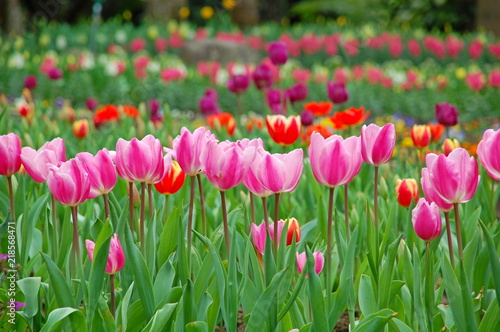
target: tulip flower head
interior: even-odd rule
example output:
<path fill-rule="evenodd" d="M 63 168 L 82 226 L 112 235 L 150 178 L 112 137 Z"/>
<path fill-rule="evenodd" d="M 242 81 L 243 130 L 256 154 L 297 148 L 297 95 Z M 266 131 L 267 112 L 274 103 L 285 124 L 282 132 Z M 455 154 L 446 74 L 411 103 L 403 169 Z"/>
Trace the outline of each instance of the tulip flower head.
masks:
<path fill-rule="evenodd" d="M 0 136 L 0 174 L 7 177 L 11 176 L 19 170 L 21 166 L 21 140 L 17 135 L 13 133 L 8 133 L 10 134 Z"/>
<path fill-rule="evenodd" d="M 362 164 L 361 147 L 361 141 L 359 137 L 352 136 L 344 140 L 341 136 L 335 135 L 329 137 L 325 139 L 320 133 L 315 132 L 311 136 L 311 141 L 309 147 L 309 157 L 314 177 L 321 184 L 329 187 L 342 186 L 348 184 L 359 173 Z"/>
<path fill-rule="evenodd" d="M 250 77 L 248 75 L 244 74 L 238 74 L 231 77 L 228 81 L 227 86 L 229 91 L 236 94 L 241 94 L 245 92 L 248 89 L 250 81 Z"/>
<path fill-rule="evenodd" d="M 158 192 L 164 195 L 171 195 L 175 193 L 180 190 L 183 185 L 185 181 L 186 175 L 182 170 L 180 166 L 177 161 L 172 161 L 172 165 L 170 169 L 162 180 L 154 184 L 155 187 Z"/>
<path fill-rule="evenodd" d="M 56 200 L 66 206 L 76 206 L 82 203 L 89 198 L 90 190 L 90 179 L 88 174 L 82 165 L 80 160 L 76 159 L 71 159 L 63 163 L 59 167 L 52 165 L 50 167 L 47 182 L 49 189 Z"/>
<path fill-rule="evenodd" d="M 264 222 L 257 226 L 256 224 L 252 223 L 251 226 L 251 231 L 252 239 L 254 246 L 259 253 L 264 254 L 266 242 L 266 235 L 267 237 L 266 231 L 265 222 Z"/>
<path fill-rule="evenodd" d="M 419 197 L 419 188 L 416 179 L 398 179 L 396 183 L 396 188 L 397 198 L 400 205 L 407 208 L 409 207 L 412 201 L 417 201 Z"/>
<path fill-rule="evenodd" d="M 412 221 L 414 229 L 416 233 L 419 237 L 425 241 L 429 242 L 439 237 L 441 233 L 442 229 L 442 223 L 438 206 L 434 202 L 428 203 L 424 198 L 420 198 L 418 202 L 416 207 L 412 210 Z"/>
<path fill-rule="evenodd" d="M 288 59 L 288 51 L 287 47 L 284 43 L 280 42 L 274 42 L 272 43 L 271 43 L 268 50 L 268 54 L 271 61 L 274 65 L 282 65 L 286 63 Z"/>
<path fill-rule="evenodd" d="M 361 151 L 363 159 L 365 162 L 375 166 L 379 166 L 388 162 L 392 156 L 395 146 L 396 137 L 395 128 L 392 123 L 389 123 L 384 126 L 380 127 L 374 124 L 364 125 L 361 130 Z"/>
<path fill-rule="evenodd" d="M 286 95 L 292 104 L 306 99 L 308 94 L 308 90 L 307 86 L 303 83 L 296 83 L 290 88 L 286 91 Z"/>
<path fill-rule="evenodd" d="M 109 248 L 109 252 L 106 267 L 106 273 L 111 274 L 115 274 L 120 271 L 123 267 L 125 263 L 125 256 L 121 244 L 119 240 L 118 234 L 115 233 L 110 242 Z M 87 252 L 91 262 L 93 260 L 95 244 L 92 240 L 85 240 Z"/>
<path fill-rule="evenodd" d="M 183 127 L 180 134 L 173 140 L 173 149 L 166 149 L 177 161 L 182 169 L 187 175 L 192 176 L 196 175 L 204 171 L 204 165 L 200 159 L 202 153 L 210 141 L 216 140 L 215 136 L 208 130 L 204 127 L 198 127 L 192 134 L 187 128 Z"/>
<path fill-rule="evenodd" d="M 256 152 L 255 157 L 248 171 L 243 183 L 248 190 L 253 194 L 259 197 L 266 197 L 270 196 L 273 192 L 264 187 L 254 174 L 254 168 L 256 171 L 259 166 L 257 166 L 261 161 L 262 158 L 266 155 L 265 151 L 262 146 L 256 148 Z"/>
<path fill-rule="evenodd" d="M 445 202 L 453 204 L 458 203 L 464 203 L 470 200 L 475 193 L 479 182 L 478 167 L 477 163 L 474 157 L 470 157 L 466 149 L 459 148 L 452 151 L 448 156 L 442 155 L 438 155 L 431 153 L 426 155 L 426 163 L 429 174 L 429 182 L 433 187 L 435 191 Z"/>
<path fill-rule="evenodd" d="M 489 176 L 496 181 L 500 181 L 500 130 L 489 129 L 484 132 L 483 137 L 481 141 L 478 146 L 477 151 L 478 156 L 481 163 L 486 170 Z"/>
<path fill-rule="evenodd" d="M 297 149 L 285 154 L 271 154 L 268 152 L 264 152 L 257 163 L 252 163 L 252 171 L 259 183 L 267 190 L 273 193 L 291 192 L 297 187 L 303 168 L 303 153 L 302 149 Z"/>
<path fill-rule="evenodd" d="M 266 118 L 266 123 L 269 134 L 274 141 L 279 144 L 284 146 L 293 144 L 300 136 L 301 124 L 300 116 L 291 116 L 287 117 L 283 115 L 267 115 Z"/>
<path fill-rule="evenodd" d="M 314 120 L 314 113 L 306 109 L 300 114 L 301 124 L 301 125 L 306 127 L 313 124 Z"/>
<path fill-rule="evenodd" d="M 436 104 L 435 107 L 435 113 L 437 121 L 441 124 L 448 127 L 449 126 L 455 126 L 458 122 L 458 112 L 455 106 L 445 102 L 445 103 Z"/>
<path fill-rule="evenodd" d="M 432 137 L 430 127 L 427 125 L 414 125 L 411 130 L 411 138 L 415 147 L 419 148 L 423 148 L 427 146 L 430 142 Z"/>
<path fill-rule="evenodd" d="M 119 176 L 129 182 L 144 182 L 148 184 L 152 184 L 158 182 L 163 178 L 170 168 L 172 160 L 170 154 L 163 155 L 163 149 L 160 141 L 151 135 L 148 135 L 141 140 L 134 138 L 130 141 L 119 138 L 116 145 L 116 151 L 115 162 Z"/>
<path fill-rule="evenodd" d="M 301 237 L 301 230 L 300 225 L 297 220 L 296 218 L 290 218 L 285 221 L 288 222 L 287 240 L 286 244 L 287 246 L 292 244 L 294 238 L 295 236 L 295 242 L 297 243 L 300 241 Z"/>
<path fill-rule="evenodd" d="M 316 274 L 320 274 L 322 272 L 324 265 L 324 256 L 322 252 L 318 251 L 313 253 L 313 256 L 315 260 L 315 270 Z M 301 274 L 304 267 L 307 262 L 307 259 L 306 252 L 304 252 L 300 254 L 296 252 L 296 257 L 297 267 L 299 274 Z"/>
<path fill-rule="evenodd" d="M 438 142 L 441 138 L 444 131 L 445 126 L 442 126 L 444 125 L 437 123 L 439 124 L 428 124 L 429 127 L 431 132 L 431 141 L 434 142 Z"/>
<path fill-rule="evenodd" d="M 89 124 L 87 119 L 82 119 L 74 122 L 72 128 L 73 133 L 76 138 L 81 139 L 85 138 L 88 134 L 89 130 Z"/>
<path fill-rule="evenodd" d="M 116 168 L 107 149 L 99 150 L 95 156 L 87 152 L 77 153 L 76 158 L 81 161 L 82 166 L 89 176 L 91 186 L 88 198 L 93 198 L 110 193 L 116 184 L 117 179 L 116 172 Z"/>
<path fill-rule="evenodd" d="M 442 212 L 448 212 L 453 208 L 453 204 L 447 202 L 441 198 L 437 192 L 435 191 L 434 187 L 430 181 L 429 177 L 429 173 L 427 168 L 423 168 L 422 171 L 421 183 L 424 194 L 428 202 L 434 202 Z"/>
<path fill-rule="evenodd" d="M 20 156 L 22 164 L 30 176 L 37 182 L 41 183 L 46 182 L 49 174 L 49 165 L 55 165 L 57 166 L 61 163 L 66 161 L 66 152 L 64 142 L 64 140 L 58 137 L 49 142 L 46 142 L 39 150 L 35 150 L 30 147 L 22 147 Z"/>
<path fill-rule="evenodd" d="M 445 138 L 443 142 L 442 149 L 445 156 L 447 156 L 454 150 L 460 147 L 460 144 L 458 140 L 457 139 Z"/>
<path fill-rule="evenodd" d="M 267 89 L 271 87 L 273 82 L 273 74 L 272 70 L 269 66 L 265 64 L 260 64 L 262 65 L 257 66 L 254 71 L 252 77 L 254 83 L 256 87 L 260 90 Z"/>
<path fill-rule="evenodd" d="M 349 98 L 348 92 L 347 91 L 343 82 L 328 82 L 327 85 L 327 90 L 328 98 L 335 104 L 341 104 L 346 102 Z"/>

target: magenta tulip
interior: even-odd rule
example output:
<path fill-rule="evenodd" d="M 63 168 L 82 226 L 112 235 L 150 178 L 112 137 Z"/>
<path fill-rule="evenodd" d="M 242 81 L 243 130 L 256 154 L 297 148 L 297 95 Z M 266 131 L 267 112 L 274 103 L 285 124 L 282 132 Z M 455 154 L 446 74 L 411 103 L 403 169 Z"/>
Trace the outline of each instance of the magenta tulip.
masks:
<path fill-rule="evenodd" d="M 216 141 L 212 141 L 207 144 L 206 150 L 204 149 L 200 158 L 205 168 L 204 172 L 210 182 L 219 190 L 224 191 L 234 187 L 241 183 L 247 174 L 249 168 L 255 156 L 255 147 L 241 148 L 237 143 L 226 141 L 218 143 Z"/>
<path fill-rule="evenodd" d="M 458 112 L 455 106 L 452 105 L 448 103 L 444 102 L 445 103 L 436 104 L 435 107 L 435 112 L 436 118 L 438 122 L 439 123 L 445 126 L 455 126 L 458 122 Z"/>
<path fill-rule="evenodd" d="M 187 128 L 183 127 L 181 130 L 181 134 L 176 137 L 173 142 L 173 149 L 164 149 L 167 151 L 176 159 L 184 172 L 190 176 L 194 176 L 204 171 L 204 166 L 200 158 L 203 151 L 210 141 L 216 140 L 215 136 L 208 130 L 204 127 L 198 127 L 192 134 Z"/>
<path fill-rule="evenodd" d="M 483 166 L 486 170 L 489 176 L 496 181 L 500 181 L 500 130 L 489 129 L 484 132 L 482 140 L 479 144 L 477 149 L 477 153 L 480 161 Z"/>
<path fill-rule="evenodd" d="M 36 88 L 37 84 L 37 77 L 34 75 L 29 75 L 25 78 L 24 85 L 26 89 L 32 90 Z"/>
<path fill-rule="evenodd" d="M 434 202 L 428 203 L 424 198 L 420 198 L 416 206 L 412 212 L 412 221 L 414 229 L 416 233 L 419 237 L 425 241 L 429 242 L 439 237 L 441 233 L 442 229 L 442 223 L 438 206 Z"/>
<path fill-rule="evenodd" d="M 288 51 L 287 47 L 284 43 L 280 42 L 274 42 L 272 43 L 271 43 L 268 50 L 268 54 L 271 61 L 274 65 L 282 65 L 286 63 L 288 59 Z"/>
<path fill-rule="evenodd" d="M 446 203 L 457 204 L 464 203 L 470 200 L 475 193 L 479 182 L 478 167 L 477 163 L 474 157 L 469 156 L 468 151 L 462 148 L 457 148 L 450 153 L 447 158 L 445 155 L 438 155 L 431 153 L 426 155 L 426 163 L 429 174 L 429 182 L 433 187 L 435 191 Z"/>
<path fill-rule="evenodd" d="M 343 82 L 328 82 L 327 85 L 327 90 L 328 98 L 335 104 L 340 104 L 344 103 L 348 100 L 349 96 L 347 91 Z"/>
<path fill-rule="evenodd" d="M 217 114 L 221 112 L 220 108 L 218 104 L 218 97 L 217 92 L 213 89 L 207 89 L 205 92 L 204 96 L 199 100 L 199 108 L 202 114 L 206 116 L 212 114 Z"/>
<path fill-rule="evenodd" d="M 286 91 L 286 95 L 287 97 L 290 101 L 292 103 L 298 102 L 306 99 L 308 94 L 308 90 L 307 86 L 303 83 L 296 83 L 290 88 Z"/>
<path fill-rule="evenodd" d="M 152 135 L 148 135 L 141 140 L 134 138 L 130 141 L 119 138 L 116 145 L 116 154 L 115 159 L 118 175 L 122 178 L 129 182 L 143 182 L 148 184 L 152 184 L 161 180 L 171 167 L 171 157 L 168 153 L 165 157 L 163 155 L 161 142 Z"/>
<path fill-rule="evenodd" d="M 396 135 L 395 128 L 392 123 L 389 123 L 384 126 L 380 127 L 374 124 L 364 125 L 361 130 L 361 153 L 364 161 L 369 164 L 376 166 L 379 166 L 388 162 L 392 156 L 395 147 Z"/>
<path fill-rule="evenodd" d="M 89 175 L 91 187 L 89 195 L 89 198 L 94 198 L 109 193 L 114 187 L 117 181 L 116 172 L 116 168 L 107 149 L 99 150 L 95 157 L 87 152 L 83 152 L 76 155 L 76 158 L 80 160 L 84 169 L 86 170 Z"/>
<path fill-rule="evenodd" d="M 0 136 L 0 174 L 7 177 L 11 176 L 19 170 L 21 166 L 21 140 L 17 135 L 13 133 L 8 133 L 10 134 Z"/>
<path fill-rule="evenodd" d="M 254 175 L 264 188 L 274 193 L 292 192 L 298 184 L 303 168 L 302 157 L 303 159 L 303 153 L 302 149 L 297 149 L 285 154 L 271 154 L 265 151 L 259 162 L 251 166 Z"/>
<path fill-rule="evenodd" d="M 228 90 L 236 94 L 241 94 L 245 92 L 248 88 L 250 83 L 250 78 L 248 75 L 244 74 L 237 74 L 230 78 L 227 83 Z"/>
<path fill-rule="evenodd" d="M 320 274 L 323 269 L 324 265 L 324 256 L 322 252 L 318 251 L 313 253 L 313 256 L 315 260 L 315 270 L 316 274 Z M 307 259 L 306 252 L 304 252 L 300 254 L 296 252 L 296 257 L 297 267 L 299 274 L 301 274 L 304 267 L 307 262 Z"/>
<path fill-rule="evenodd" d="M 264 254 L 267 234 L 266 233 L 266 223 L 264 222 L 257 226 L 253 223 L 252 222 L 251 227 L 252 240 L 255 247 L 261 254 Z"/>
<path fill-rule="evenodd" d="M 361 149 L 361 141 L 359 137 L 350 137 L 344 140 L 341 136 L 333 135 L 326 139 L 320 134 L 316 132 L 311 135 L 311 141 L 309 147 L 309 157 L 314 177 L 321 184 L 329 187 L 342 186 L 347 184 L 359 173 L 362 164 Z"/>
<path fill-rule="evenodd" d="M 302 125 L 307 127 L 308 126 L 313 124 L 314 120 L 314 113 L 309 110 L 304 110 L 300 115 L 301 123 Z"/>
<path fill-rule="evenodd" d="M 27 172 L 35 181 L 41 183 L 46 182 L 49 175 L 49 166 L 53 165 L 57 166 L 61 163 L 66 161 L 66 152 L 64 140 L 58 137 L 49 142 L 46 142 L 39 150 L 35 150 L 30 147 L 23 147 L 21 150 L 21 161 Z"/>
<path fill-rule="evenodd" d="M 421 183 L 424 194 L 428 202 L 434 202 L 442 212 L 448 212 L 453 208 L 453 204 L 447 202 L 440 197 L 435 190 L 434 187 L 429 178 L 429 173 L 427 168 L 423 168 L 422 171 Z"/>
<path fill-rule="evenodd" d="M 106 267 L 106 273 L 111 274 L 115 274 L 120 271 L 123 267 L 125 262 L 125 256 L 120 242 L 117 234 L 115 233 L 110 242 L 109 251 Z M 93 259 L 95 244 L 92 240 L 85 240 L 87 252 L 91 262 Z"/>
<path fill-rule="evenodd" d="M 52 165 L 49 168 L 49 173 L 47 181 L 48 187 L 55 199 L 63 205 L 74 207 L 84 202 L 89 197 L 90 189 L 90 180 L 89 176 L 78 159 L 71 159 L 63 163 L 59 167 Z"/>
<path fill-rule="evenodd" d="M 265 64 L 260 64 L 262 65 L 257 66 L 254 71 L 252 77 L 254 83 L 256 87 L 260 90 L 267 89 L 271 87 L 273 83 L 273 74 L 272 70 L 269 66 Z"/>

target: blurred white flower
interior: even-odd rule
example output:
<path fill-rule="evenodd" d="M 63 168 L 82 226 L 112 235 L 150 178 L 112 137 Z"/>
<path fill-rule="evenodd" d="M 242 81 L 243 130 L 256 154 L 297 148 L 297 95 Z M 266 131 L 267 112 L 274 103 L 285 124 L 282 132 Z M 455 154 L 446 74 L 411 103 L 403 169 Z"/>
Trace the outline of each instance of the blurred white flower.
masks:
<path fill-rule="evenodd" d="M 60 50 L 62 50 L 66 48 L 67 46 L 67 40 L 65 36 L 61 35 L 58 35 L 56 39 L 56 47 Z"/>
<path fill-rule="evenodd" d="M 10 58 L 8 64 L 9 67 L 12 68 L 23 68 L 25 65 L 25 61 L 24 56 L 20 53 L 14 53 Z"/>

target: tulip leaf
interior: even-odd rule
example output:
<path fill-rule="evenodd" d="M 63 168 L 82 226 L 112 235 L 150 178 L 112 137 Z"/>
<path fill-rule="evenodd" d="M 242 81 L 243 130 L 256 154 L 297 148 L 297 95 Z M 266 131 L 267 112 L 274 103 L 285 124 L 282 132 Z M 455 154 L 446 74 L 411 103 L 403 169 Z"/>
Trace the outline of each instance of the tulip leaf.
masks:
<path fill-rule="evenodd" d="M 455 272 L 449 261 L 447 256 L 445 255 L 441 265 L 443 274 L 443 282 L 447 293 L 454 322 L 456 326 L 458 331 L 467 331 L 466 326 L 464 311 L 463 312 L 464 306 L 461 294 L 461 286 L 458 280 Z"/>
<path fill-rule="evenodd" d="M 89 301 L 87 309 L 87 321 L 92 323 L 99 299 L 101 295 L 105 277 L 105 271 L 109 253 L 109 247 L 113 231 L 110 222 L 106 221 L 99 234 L 95 244 L 89 279 Z"/>
<path fill-rule="evenodd" d="M 378 308 L 375 295 L 373 288 L 371 277 L 363 274 L 361 277 L 359 288 L 359 293 L 358 291 L 360 309 L 364 316 L 367 316 L 377 311 Z"/>
<path fill-rule="evenodd" d="M 46 265 L 52 285 L 51 289 L 54 293 L 59 307 L 75 307 L 74 298 L 73 293 L 66 280 L 59 269 L 55 264 L 50 257 L 43 253 L 41 253 Z"/>
<path fill-rule="evenodd" d="M 185 331 L 188 332 L 207 332 L 209 331 L 207 323 L 202 321 L 196 321 L 194 322 L 188 323 L 185 327 Z"/>
<path fill-rule="evenodd" d="M 155 306 L 157 309 L 159 305 L 163 305 L 164 300 L 166 299 L 170 292 L 175 276 L 175 269 L 170 261 L 166 261 L 157 273 L 155 281 L 153 287 L 153 291 L 155 298 Z"/>
<path fill-rule="evenodd" d="M 172 314 L 175 310 L 177 306 L 177 303 L 166 303 L 163 307 L 156 311 L 156 312 L 143 330 L 142 328 L 142 332 L 157 331 L 161 331 L 165 330 L 165 326 L 168 322 Z"/>
<path fill-rule="evenodd" d="M 478 332 L 500 331 L 500 309 L 498 301 L 492 301 L 487 310 L 478 328 Z"/>
<path fill-rule="evenodd" d="M 308 278 L 308 287 L 309 297 L 311 300 L 311 307 L 313 319 L 313 323 L 312 327 L 313 331 L 327 331 L 331 330 L 328 325 L 328 321 L 327 317 L 326 306 L 323 294 L 323 288 L 319 277 L 315 271 L 315 260 L 310 250 L 306 247 L 307 264 Z M 327 297 L 329 294 L 327 291 Z"/>
<path fill-rule="evenodd" d="M 204 292 L 198 301 L 196 301 L 197 305 L 197 319 L 199 320 L 206 321 L 207 319 L 207 311 L 210 306 L 213 302 L 213 300 L 209 292 Z"/>
<path fill-rule="evenodd" d="M 132 283 L 129 287 L 129 288 L 120 302 L 117 312 L 121 315 L 121 318 L 122 330 L 125 331 L 127 330 L 127 312 L 129 307 L 130 299 L 132 295 L 134 287 L 134 283 L 132 281 Z"/>
<path fill-rule="evenodd" d="M 491 235 L 488 229 L 480 219 L 479 222 L 483 231 L 484 236 L 484 240 L 486 243 L 486 247 L 488 248 L 490 263 L 496 295 L 496 298 L 500 306 L 500 262 L 499 257 L 497 253 L 495 244 Z"/>
<path fill-rule="evenodd" d="M 71 331 L 78 332 L 87 332 L 87 326 L 85 318 L 83 314 L 80 310 L 73 308 L 64 307 L 56 309 L 49 314 L 47 320 L 45 324 L 41 330 L 41 332 L 46 332 L 59 331 L 62 321 L 67 318 L 71 325 Z"/>
<path fill-rule="evenodd" d="M 31 318 L 37 314 L 39 309 L 38 305 L 39 303 L 38 298 L 39 300 L 39 291 L 41 284 L 41 277 L 28 277 L 17 281 L 17 286 L 18 284 L 20 290 L 24 293 L 26 300 L 26 304 L 23 313 L 27 318 Z"/>
<path fill-rule="evenodd" d="M 21 242 L 22 246 L 20 252 L 20 261 L 24 267 L 27 263 L 33 237 L 33 233 L 35 229 L 36 224 L 39 219 L 39 216 L 47 200 L 49 194 L 47 192 L 46 194 L 37 199 L 35 203 L 31 206 L 29 211 L 28 218 L 23 217 L 21 233 Z"/>
<path fill-rule="evenodd" d="M 392 310 L 388 309 L 383 309 L 366 317 L 359 323 L 354 330 L 354 332 L 363 332 L 382 331 L 387 323 L 396 315 Z"/>

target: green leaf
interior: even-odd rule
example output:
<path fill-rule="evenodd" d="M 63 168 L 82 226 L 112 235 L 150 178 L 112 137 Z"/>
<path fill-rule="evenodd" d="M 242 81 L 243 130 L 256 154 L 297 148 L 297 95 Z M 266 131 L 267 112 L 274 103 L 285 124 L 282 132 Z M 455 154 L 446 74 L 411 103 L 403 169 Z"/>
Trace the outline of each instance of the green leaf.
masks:
<path fill-rule="evenodd" d="M 38 298 L 39 291 L 41 284 L 41 277 L 27 277 L 16 282 L 22 292 L 24 293 L 26 300 L 26 305 L 23 311 L 23 313 L 27 318 L 31 318 L 37 314 L 39 309 L 37 304 L 39 303 Z"/>
<path fill-rule="evenodd" d="M 155 282 L 154 283 L 153 288 L 155 299 L 155 308 L 162 304 L 165 299 L 168 295 L 172 287 L 172 284 L 175 277 L 175 269 L 170 261 L 166 261 L 160 269 L 156 276 Z"/>
<path fill-rule="evenodd" d="M 146 315 L 146 319 L 151 319 L 154 311 L 154 298 L 152 282 L 150 278 L 150 275 L 143 257 L 139 250 L 135 245 L 132 239 L 132 235 L 130 229 L 126 228 L 125 235 L 125 240 L 123 244 L 125 251 L 125 256 L 128 261 L 126 264 L 131 264 L 134 277 L 134 280 L 140 281 L 136 285 Z"/>
<path fill-rule="evenodd" d="M 27 263 L 33 237 L 33 232 L 35 229 L 36 224 L 39 219 L 39 216 L 47 200 L 49 194 L 47 192 L 46 194 L 37 199 L 35 203 L 31 206 L 29 211 L 28 218 L 23 218 L 22 224 L 21 235 L 22 240 L 21 241 L 22 244 L 20 261 L 24 265 L 28 264 Z"/>
<path fill-rule="evenodd" d="M 165 326 L 169 320 L 172 314 L 177 306 L 177 303 L 167 303 L 160 309 L 156 311 L 156 312 L 143 330 L 142 328 L 142 332 L 146 332 L 163 331 Z"/>
<path fill-rule="evenodd" d="M 66 280 L 59 269 L 49 256 L 43 253 L 41 253 L 47 267 L 52 286 L 51 289 L 54 293 L 59 307 L 75 307 L 74 298 L 72 291 Z"/>
<path fill-rule="evenodd" d="M 157 250 L 157 260 L 158 266 L 162 266 L 177 246 L 178 240 L 178 233 L 180 224 L 179 220 L 180 214 L 180 207 L 174 207 L 173 211 L 169 215 L 167 220 L 163 227 L 162 233 L 161 233 Z"/>
<path fill-rule="evenodd" d="M 359 285 L 359 293 L 358 291 L 360 309 L 364 316 L 367 316 L 371 314 L 376 312 L 378 308 L 376 299 L 372 284 L 371 277 L 363 274 Z"/>
<path fill-rule="evenodd" d="M 71 326 L 71 332 L 87 332 L 87 326 L 85 318 L 83 314 L 80 310 L 73 308 L 66 308 L 62 308 L 56 309 L 49 314 L 47 321 L 44 326 L 41 330 L 41 332 L 46 332 L 59 331 L 61 323 L 64 319 L 68 319 Z"/>
<path fill-rule="evenodd" d="M 449 261 L 445 254 L 441 266 L 443 274 L 443 282 L 446 290 L 450 305 L 455 325 L 458 331 L 469 331 L 466 327 L 464 312 L 464 306 L 461 294 L 462 290 L 459 282 L 454 270 Z"/>
<path fill-rule="evenodd" d="M 483 332 L 500 331 L 500 309 L 498 301 L 492 301 L 485 314 L 478 328 L 478 332 Z"/>
<path fill-rule="evenodd" d="M 326 308 L 325 299 L 323 295 L 323 288 L 319 277 L 315 271 L 315 260 L 309 248 L 306 248 L 307 263 L 308 279 L 308 287 L 309 297 L 312 301 L 311 302 L 311 308 L 313 321 L 312 328 L 313 331 L 329 331 L 327 315 Z"/>
<path fill-rule="evenodd" d="M 188 332 L 207 332 L 209 331 L 207 323 L 202 321 L 195 321 L 197 322 L 192 322 L 187 324 L 185 327 L 185 331 Z"/>
<path fill-rule="evenodd" d="M 361 320 L 354 330 L 354 332 L 365 332 L 382 331 L 387 323 L 396 315 L 392 310 L 388 309 L 384 309 L 372 314 Z"/>
<path fill-rule="evenodd" d="M 496 247 L 492 237 L 488 229 L 480 219 L 479 222 L 483 231 L 484 237 L 489 254 L 490 263 L 495 289 L 496 294 L 496 298 L 500 306 L 500 260 L 496 250 Z"/>
<path fill-rule="evenodd" d="M 134 287 L 134 282 L 132 282 L 132 283 L 127 291 L 125 295 L 120 303 L 120 307 L 121 306 L 117 312 L 120 312 L 121 316 L 122 329 L 125 331 L 127 330 L 127 314 L 129 306 L 130 300 Z"/>

